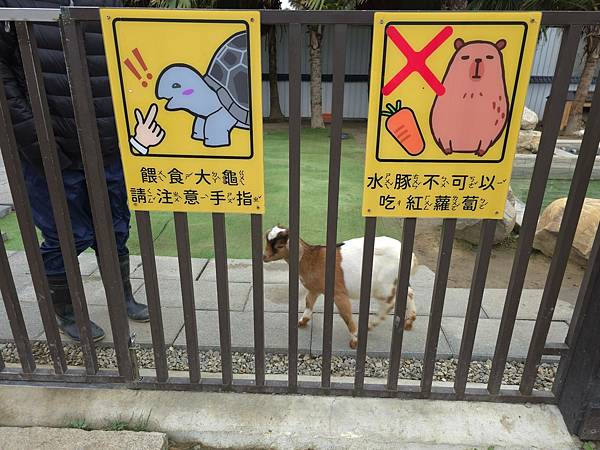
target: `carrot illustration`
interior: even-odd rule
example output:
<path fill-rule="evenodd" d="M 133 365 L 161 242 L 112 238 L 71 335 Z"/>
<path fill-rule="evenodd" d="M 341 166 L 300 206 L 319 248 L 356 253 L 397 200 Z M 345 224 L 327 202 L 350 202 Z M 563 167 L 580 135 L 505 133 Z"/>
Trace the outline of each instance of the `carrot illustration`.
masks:
<path fill-rule="evenodd" d="M 413 156 L 419 155 L 424 150 L 425 146 L 424 140 L 418 123 L 413 110 L 407 107 L 402 107 L 399 99 L 395 105 L 388 103 L 385 109 L 381 112 L 382 116 L 387 116 L 385 124 L 387 130 L 402 147 L 408 153 Z"/>

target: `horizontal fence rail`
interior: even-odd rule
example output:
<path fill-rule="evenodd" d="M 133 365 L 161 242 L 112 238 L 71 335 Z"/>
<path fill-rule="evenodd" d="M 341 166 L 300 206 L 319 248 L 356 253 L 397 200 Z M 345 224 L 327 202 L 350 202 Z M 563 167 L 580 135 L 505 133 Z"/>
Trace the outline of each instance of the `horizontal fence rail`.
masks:
<path fill-rule="evenodd" d="M 185 342 L 187 372 L 171 370 L 161 299 L 160 275 L 156 263 L 151 213 L 139 211 L 135 214 L 150 321 L 154 370 L 140 372 L 127 317 L 110 207 L 82 34 L 84 22 L 99 21 L 98 8 L 66 7 L 60 9 L 0 9 L 0 19 L 16 30 L 27 90 L 39 142 L 54 215 L 78 327 L 82 337 L 83 368 L 67 367 L 64 344 L 59 335 L 19 157 L 4 86 L 0 81 L 0 147 L 6 167 L 52 368 L 36 363 L 5 246 L 0 240 L 0 290 L 20 365 L 10 363 L 0 354 L 0 382 L 72 383 L 82 385 L 116 384 L 143 389 L 344 395 L 398 398 L 458 399 L 486 401 L 555 403 L 560 393 L 534 390 L 538 365 L 543 355 L 556 355 L 571 364 L 571 348 L 565 344 L 545 344 L 600 138 L 600 87 L 596 89 L 577 165 L 557 245 L 539 311 L 519 387 L 502 383 L 536 229 L 582 30 L 587 25 L 600 23 L 599 12 L 543 12 L 542 25 L 564 27 L 561 44 L 527 203 L 513 263 L 487 386 L 468 383 L 497 221 L 485 220 L 482 225 L 453 386 L 435 382 L 436 364 L 457 219 L 443 220 L 428 323 L 420 383 L 406 384 L 400 375 L 405 319 L 417 220 L 404 218 L 395 292 L 387 379 L 375 379 L 367 375 L 370 304 L 378 219 L 365 217 L 354 375 L 352 384 L 332 376 L 337 248 L 342 153 L 343 103 L 348 26 L 373 24 L 374 11 L 261 11 L 261 24 L 286 26 L 290 42 L 302 42 L 307 25 L 325 25 L 333 30 L 333 105 L 329 147 L 322 360 L 321 377 L 306 379 L 299 374 L 298 316 L 301 245 L 301 81 L 302 46 L 289 46 L 289 112 L 288 185 L 289 257 L 287 329 L 282 345 L 287 345 L 287 374 L 279 377 L 268 375 L 265 309 L 265 278 L 262 255 L 264 217 L 253 214 L 249 220 L 248 238 L 252 248 L 251 287 L 252 323 L 245 324 L 253 333 L 254 378 L 236 378 L 231 315 L 225 214 L 212 214 L 214 262 L 221 371 L 219 377 L 202 374 L 200 316 L 205 312 L 196 308 L 188 215 L 178 212 L 173 215 L 181 296 L 177 299 L 184 322 L 178 340 Z M 86 298 L 39 59 L 33 27 L 47 21 L 60 28 L 87 185 L 97 238 L 99 264 L 107 304 L 118 370 L 100 369 L 91 331 Z M 588 307 L 592 282 L 588 273 L 578 301 Z M 571 325 L 569 341 L 580 335 Z"/>
<path fill-rule="evenodd" d="M 268 25 L 288 25 L 294 23 L 304 24 L 327 25 L 339 23 L 350 25 L 372 25 L 375 11 L 333 11 L 329 10 L 321 11 L 291 11 L 261 10 L 261 23 Z M 584 11 L 543 11 L 541 25 L 561 27 L 568 24 L 587 25 L 598 24 L 600 12 Z M 0 8 L 1 19 L 11 21 L 24 20 L 38 22 L 47 22 L 58 21 L 60 14 L 54 9 L 22 9 Z M 73 7 L 69 8 L 72 19 L 80 21 L 98 21 L 98 9 L 94 7 Z M 376 12 L 386 12 L 382 10 Z M 411 12 L 421 12 L 417 10 Z"/>

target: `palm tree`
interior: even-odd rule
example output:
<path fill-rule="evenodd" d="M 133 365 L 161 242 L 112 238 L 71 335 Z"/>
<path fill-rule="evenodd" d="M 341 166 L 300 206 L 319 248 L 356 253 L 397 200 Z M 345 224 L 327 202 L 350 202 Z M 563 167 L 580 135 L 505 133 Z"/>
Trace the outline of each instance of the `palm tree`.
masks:
<path fill-rule="evenodd" d="M 311 115 L 311 128 L 324 128 L 324 123 L 322 115 L 322 74 L 321 47 L 323 32 L 323 25 L 309 25 L 309 51 L 310 73 L 310 93 Z M 321 10 L 356 9 L 365 0 L 291 0 L 290 3 L 295 9 L 306 10 Z"/>
<path fill-rule="evenodd" d="M 290 2 L 295 9 L 312 10 L 349 10 L 358 9 L 381 10 L 408 10 L 416 8 L 414 0 L 394 0 L 393 2 L 389 0 L 290 0 Z M 320 128 L 324 127 L 322 116 L 321 65 L 321 52 L 322 26 L 309 26 L 309 55 L 311 71 L 311 83 L 310 87 L 311 97 L 311 128 Z M 441 0 L 420 0 L 417 7 L 421 10 L 440 10 Z M 446 2 L 459 4 L 468 0 L 446 0 Z"/>
<path fill-rule="evenodd" d="M 565 132 L 567 134 L 575 134 L 585 126 L 583 119 L 583 109 L 594 75 L 597 71 L 600 59 L 600 24 L 586 25 L 582 33 L 585 45 L 584 50 L 585 61 L 570 113 Z M 514 10 L 522 9 L 531 10 L 559 10 L 600 11 L 600 0 L 476 0 L 469 3 L 469 9 Z"/>
<path fill-rule="evenodd" d="M 281 121 L 283 119 L 283 115 L 281 109 L 278 88 L 278 84 L 277 77 L 278 73 L 277 66 L 277 28 L 274 24 L 268 26 L 264 26 L 264 33 L 266 36 L 266 42 L 268 51 L 269 71 L 270 112 L 269 115 L 269 120 L 273 122 Z M 281 9 L 281 0 L 264 0 L 262 1 L 264 9 Z"/>
<path fill-rule="evenodd" d="M 468 6 L 468 0 L 443 0 L 441 5 L 441 9 L 444 10 L 463 10 L 467 8 Z"/>
<path fill-rule="evenodd" d="M 146 2 L 151 6 L 159 8 L 173 8 L 177 9 L 194 8 L 213 8 L 217 2 L 217 0 L 146 0 Z M 140 0 L 125 0 L 130 3 L 130 6 L 140 6 Z M 141 0 L 143 2 L 145 0 Z"/>
<path fill-rule="evenodd" d="M 322 79 L 321 53 L 322 33 L 322 25 L 308 25 L 309 35 L 309 51 L 310 73 L 310 94 L 311 116 L 311 128 L 324 128 L 324 123 L 322 115 L 322 87 L 321 83 Z M 302 10 L 325 9 L 327 0 L 318 1 L 310 0 L 291 0 L 290 2 L 293 8 Z"/>

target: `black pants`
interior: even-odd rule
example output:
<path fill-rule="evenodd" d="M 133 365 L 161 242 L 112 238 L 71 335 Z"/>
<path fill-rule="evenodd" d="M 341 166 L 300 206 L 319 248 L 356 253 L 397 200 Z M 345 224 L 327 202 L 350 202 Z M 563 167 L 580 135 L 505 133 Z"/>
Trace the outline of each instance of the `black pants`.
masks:
<path fill-rule="evenodd" d="M 42 233 L 43 241 L 40 247 L 45 269 L 47 275 L 53 277 L 65 276 L 65 269 L 45 177 L 25 161 L 23 161 L 23 171 L 35 223 Z M 76 249 L 78 255 L 90 248 L 97 250 L 97 246 L 84 170 L 64 170 L 62 173 Z M 127 203 L 127 195 L 121 162 L 118 157 L 115 162 L 105 167 L 105 172 L 111 208 L 114 229 L 119 256 L 128 255 L 127 241 L 129 237 L 130 221 L 130 213 Z"/>

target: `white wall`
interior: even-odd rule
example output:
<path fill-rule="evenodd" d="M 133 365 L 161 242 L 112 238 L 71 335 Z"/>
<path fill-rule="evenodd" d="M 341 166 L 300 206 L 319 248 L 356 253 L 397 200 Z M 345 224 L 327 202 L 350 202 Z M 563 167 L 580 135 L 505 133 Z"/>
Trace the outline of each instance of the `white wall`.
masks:
<path fill-rule="evenodd" d="M 362 75 L 365 81 L 351 82 L 346 81 L 344 89 L 344 117 L 350 119 L 366 118 L 368 111 L 368 81 L 371 45 L 371 28 L 367 26 L 348 26 L 346 52 L 346 75 Z M 540 36 L 534 59 L 529 87 L 525 104 L 542 118 L 547 98 L 550 93 L 552 79 L 556 65 L 562 34 L 561 28 L 549 28 Z M 288 75 L 288 34 L 286 28 L 277 26 L 277 47 L 278 74 Z M 332 75 L 332 50 L 331 27 L 325 27 L 322 46 L 322 71 L 324 75 Z M 309 81 L 302 81 L 301 113 L 303 117 L 310 117 Z M 302 46 L 303 50 L 301 66 L 303 75 L 309 75 L 308 48 L 308 37 L 305 27 L 302 42 L 292 44 Z M 278 84 L 282 113 L 287 116 L 288 112 L 288 81 L 279 81 Z M 323 82 L 323 112 L 331 112 L 331 82 Z M 269 116 L 269 83 L 263 80 L 263 115 Z M 580 44 L 574 72 L 575 77 L 581 72 L 583 59 L 583 46 Z M 263 36 L 262 69 L 264 74 L 268 73 L 268 53 Z M 575 90 L 577 85 L 571 85 L 570 90 Z"/>

